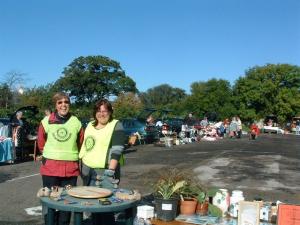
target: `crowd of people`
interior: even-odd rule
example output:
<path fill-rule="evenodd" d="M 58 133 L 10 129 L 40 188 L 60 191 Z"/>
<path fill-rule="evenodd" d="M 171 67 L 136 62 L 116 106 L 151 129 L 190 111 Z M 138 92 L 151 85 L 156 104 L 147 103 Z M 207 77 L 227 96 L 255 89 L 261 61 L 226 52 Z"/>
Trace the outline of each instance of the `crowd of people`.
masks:
<path fill-rule="evenodd" d="M 190 127 L 190 130 L 193 129 L 197 131 L 193 133 L 197 133 L 201 137 L 197 139 L 199 140 L 203 139 L 205 140 L 209 140 L 211 141 L 223 138 L 227 136 L 227 137 L 232 138 L 241 138 L 242 134 L 242 124 L 241 120 L 238 116 L 234 116 L 231 120 L 227 119 L 224 119 L 226 120 L 215 123 L 211 123 L 209 122 L 207 117 L 204 117 L 200 122 L 199 126 Z"/>
<path fill-rule="evenodd" d="M 220 121 L 215 123 L 210 122 L 206 116 L 200 121 L 195 118 L 192 113 L 190 113 L 184 120 L 180 130 L 176 135 L 180 138 L 182 142 L 190 142 L 204 140 L 212 141 L 226 137 L 233 138 L 241 138 L 243 133 L 243 128 L 242 122 L 239 116 L 235 116 L 230 119 L 225 119 L 224 121 Z M 160 120 L 156 122 L 153 116 L 149 116 L 146 121 L 146 125 L 153 125 L 157 126 L 161 130 L 161 134 L 165 136 L 169 134 L 170 135 L 174 136 L 174 127 L 173 129 L 167 124 L 161 122 Z M 249 138 L 256 139 L 259 133 L 259 129 L 257 124 L 253 123 L 249 128 L 250 132 L 249 133 Z"/>

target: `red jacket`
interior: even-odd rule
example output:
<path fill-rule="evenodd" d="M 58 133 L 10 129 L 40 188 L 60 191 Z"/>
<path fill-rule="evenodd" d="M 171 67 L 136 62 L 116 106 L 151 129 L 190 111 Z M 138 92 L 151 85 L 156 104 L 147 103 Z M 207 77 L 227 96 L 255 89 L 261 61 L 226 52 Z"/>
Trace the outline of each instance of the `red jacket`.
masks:
<path fill-rule="evenodd" d="M 78 161 L 69 161 L 57 160 L 47 159 L 43 158 L 40 170 L 41 175 L 52 176 L 65 177 L 78 176 L 79 174 L 79 166 Z M 41 122 L 38 129 L 38 135 L 37 139 L 38 147 L 42 154 L 43 150 L 45 144 L 47 140 L 47 134 L 46 134 L 43 126 Z M 49 120 L 50 125 L 51 124 L 62 124 L 66 122 L 67 122 L 70 117 L 70 115 L 66 118 L 59 118 L 55 112 L 51 114 Z M 82 127 L 79 133 L 78 132 L 77 141 L 78 148 L 80 151 L 80 148 L 83 142 L 84 138 L 84 131 Z"/>
<path fill-rule="evenodd" d="M 252 124 L 250 128 L 251 132 L 252 133 L 256 133 L 254 134 L 258 135 L 260 131 L 257 125 L 256 124 Z"/>

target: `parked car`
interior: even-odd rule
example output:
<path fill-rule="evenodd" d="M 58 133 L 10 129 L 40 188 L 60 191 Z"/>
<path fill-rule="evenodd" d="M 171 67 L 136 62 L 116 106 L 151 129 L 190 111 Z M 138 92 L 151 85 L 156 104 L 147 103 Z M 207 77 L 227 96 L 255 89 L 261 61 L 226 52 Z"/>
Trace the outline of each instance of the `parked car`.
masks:
<path fill-rule="evenodd" d="M 170 117 L 169 115 L 172 110 L 166 109 L 162 109 L 161 111 L 160 109 L 160 114 L 158 119 L 156 120 L 159 121 L 160 121 L 160 127 L 158 127 L 160 134 L 162 133 L 162 129 L 166 129 L 169 131 L 175 132 L 179 134 L 181 132 L 182 126 L 184 123 L 184 119 L 179 117 Z"/>
<path fill-rule="evenodd" d="M 122 124 L 124 128 L 125 133 L 128 137 L 137 132 L 139 133 L 139 134 L 143 139 L 146 143 L 151 143 L 157 140 L 158 140 L 159 136 L 158 137 L 159 132 L 156 126 L 154 125 L 147 125 L 146 123 L 146 119 L 154 112 L 158 110 L 151 108 L 147 108 L 143 110 L 142 110 L 138 117 L 136 118 L 131 118 L 121 119 Z"/>
<path fill-rule="evenodd" d="M 184 123 L 184 119 L 175 117 L 173 118 L 168 118 L 163 121 L 165 123 L 168 125 L 170 130 L 179 134 L 181 132 L 182 126 Z"/>
<path fill-rule="evenodd" d="M 10 119 L 8 118 L 0 118 L 0 124 L 6 126 L 4 125 L 9 125 L 10 121 Z"/>

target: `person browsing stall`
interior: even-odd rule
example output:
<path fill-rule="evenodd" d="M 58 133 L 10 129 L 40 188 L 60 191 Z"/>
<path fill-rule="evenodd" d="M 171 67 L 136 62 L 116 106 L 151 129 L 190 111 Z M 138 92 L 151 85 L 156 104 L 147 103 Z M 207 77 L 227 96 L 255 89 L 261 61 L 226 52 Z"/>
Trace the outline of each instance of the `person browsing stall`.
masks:
<path fill-rule="evenodd" d="M 23 113 L 22 111 L 18 111 L 17 113 L 16 111 L 16 115 L 13 119 L 11 124 L 12 126 L 12 137 L 15 145 L 16 155 L 16 161 L 23 160 L 23 148 L 24 142 L 23 144 L 26 134 L 26 128 L 23 117 Z"/>
<path fill-rule="evenodd" d="M 260 131 L 257 125 L 255 125 L 257 124 L 253 122 L 250 127 L 250 139 L 256 139 L 259 134 Z"/>
<path fill-rule="evenodd" d="M 50 188 L 55 186 L 64 187 L 67 185 L 76 186 L 79 173 L 79 165 L 78 161 L 79 151 L 84 138 L 84 132 L 81 123 L 78 118 L 70 113 L 70 99 L 68 95 L 62 92 L 54 94 L 52 99 L 55 106 L 55 111 L 48 116 L 44 117 L 39 126 L 38 131 L 38 147 L 42 154 L 42 163 L 40 168 L 40 172 L 42 176 L 43 187 L 47 187 Z M 59 211 L 57 216 L 57 220 L 55 224 L 62 225 L 67 225 L 70 223 L 71 213 Z M 47 215 L 45 215 L 45 222 L 47 219 Z"/>

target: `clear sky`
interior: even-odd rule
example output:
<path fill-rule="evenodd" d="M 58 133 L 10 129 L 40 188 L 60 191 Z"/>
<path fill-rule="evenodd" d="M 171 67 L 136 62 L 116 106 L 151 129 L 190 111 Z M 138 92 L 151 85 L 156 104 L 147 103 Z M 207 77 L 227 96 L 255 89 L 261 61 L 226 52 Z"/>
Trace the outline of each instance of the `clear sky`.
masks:
<path fill-rule="evenodd" d="M 191 83 L 201 81 L 206 81 L 212 78 L 225 79 L 233 83 L 239 77 L 244 75 L 245 70 L 257 65 L 261 66 L 270 63 L 287 63 L 300 66 L 300 0 L 294 0 L 115 0 L 82 0 L 0 0 L 0 81 L 3 82 L 4 75 L 10 71 L 15 70 L 27 74 L 28 80 L 24 86 L 31 87 L 43 85 L 56 81 L 62 74 L 64 68 L 79 56 L 100 55 L 106 56 L 119 62 L 127 75 L 135 81 L 139 90 L 144 91 L 155 86 L 166 83 L 174 87 L 182 88 L 189 93 Z"/>

